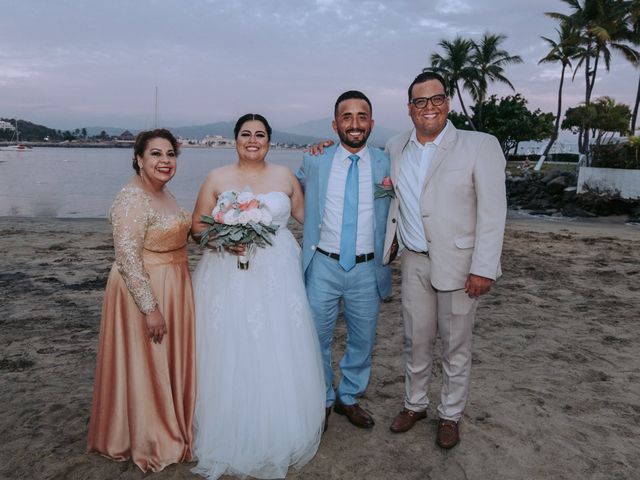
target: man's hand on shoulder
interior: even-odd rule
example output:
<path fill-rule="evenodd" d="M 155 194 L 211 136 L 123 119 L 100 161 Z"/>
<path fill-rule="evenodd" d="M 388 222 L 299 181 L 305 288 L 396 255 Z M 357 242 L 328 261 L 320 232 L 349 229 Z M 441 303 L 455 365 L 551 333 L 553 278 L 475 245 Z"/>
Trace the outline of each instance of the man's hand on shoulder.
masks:
<path fill-rule="evenodd" d="M 477 298 L 482 295 L 490 291 L 492 285 L 494 281 L 492 279 L 472 274 L 469 275 L 465 284 L 465 292 L 472 298 Z"/>
<path fill-rule="evenodd" d="M 320 155 L 324 153 L 324 148 L 332 146 L 335 143 L 331 140 L 325 140 L 323 141 L 312 145 L 305 149 L 305 152 L 309 153 L 310 155 L 315 156 Z"/>

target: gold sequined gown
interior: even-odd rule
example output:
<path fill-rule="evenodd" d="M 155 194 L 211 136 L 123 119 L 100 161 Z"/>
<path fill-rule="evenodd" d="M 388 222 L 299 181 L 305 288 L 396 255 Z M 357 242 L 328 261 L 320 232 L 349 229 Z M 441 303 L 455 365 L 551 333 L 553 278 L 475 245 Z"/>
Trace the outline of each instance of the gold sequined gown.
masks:
<path fill-rule="evenodd" d="M 116 258 L 108 279 L 103 305 L 91 417 L 89 426 L 87 450 L 118 460 L 132 459 L 143 471 L 159 471 L 168 465 L 191 459 L 192 425 L 195 397 L 194 305 L 190 274 L 188 269 L 186 245 L 191 222 L 191 214 L 181 209 L 177 215 L 161 215 L 151 207 L 149 197 L 143 190 L 129 186 L 120 191 L 110 211 Z M 151 343 L 143 314 L 150 312 L 157 307 L 164 316 L 168 332 L 160 344 Z"/>

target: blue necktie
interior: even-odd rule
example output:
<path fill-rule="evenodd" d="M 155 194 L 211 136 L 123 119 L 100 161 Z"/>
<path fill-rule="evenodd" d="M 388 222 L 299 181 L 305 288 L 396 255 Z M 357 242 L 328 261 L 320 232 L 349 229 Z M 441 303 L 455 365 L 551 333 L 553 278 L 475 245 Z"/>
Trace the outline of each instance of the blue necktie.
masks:
<path fill-rule="evenodd" d="M 358 209 L 359 185 L 359 178 L 358 161 L 360 157 L 354 154 L 348 157 L 351 161 L 347 176 L 345 188 L 340 247 L 340 258 L 339 263 L 345 271 L 349 271 L 355 266 L 356 248 Z"/>

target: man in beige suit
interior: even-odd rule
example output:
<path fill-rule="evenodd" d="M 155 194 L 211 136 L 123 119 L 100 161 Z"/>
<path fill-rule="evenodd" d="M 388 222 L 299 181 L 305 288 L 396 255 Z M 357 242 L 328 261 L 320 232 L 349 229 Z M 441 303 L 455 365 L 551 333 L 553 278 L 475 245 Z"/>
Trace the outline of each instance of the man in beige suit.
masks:
<path fill-rule="evenodd" d="M 391 176 L 396 195 L 390 207 L 385 240 L 384 263 L 390 262 L 400 248 L 402 276 L 402 310 L 405 329 L 405 400 L 403 409 L 395 418 L 389 429 L 397 433 L 408 431 L 419 420 L 425 418 L 432 372 L 433 347 L 438 332 L 442 341 L 442 385 L 440 403 L 437 409 L 440 418 L 436 443 L 443 448 L 453 448 L 459 441 L 459 424 L 468 398 L 470 381 L 472 332 L 478 297 L 486 293 L 500 274 L 500 259 L 506 215 L 505 160 L 497 138 L 483 133 L 458 130 L 447 120 L 450 102 L 443 77 L 433 72 L 424 72 L 416 77 L 409 88 L 409 112 L 415 128 L 389 140 L 386 147 L 391 159 Z"/>

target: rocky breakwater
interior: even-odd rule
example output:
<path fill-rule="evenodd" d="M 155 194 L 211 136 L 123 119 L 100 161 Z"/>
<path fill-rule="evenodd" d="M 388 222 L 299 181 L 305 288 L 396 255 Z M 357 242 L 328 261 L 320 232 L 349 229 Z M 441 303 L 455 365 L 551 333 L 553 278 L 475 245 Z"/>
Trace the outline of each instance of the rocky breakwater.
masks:
<path fill-rule="evenodd" d="M 535 215 L 559 215 L 573 217 L 588 217 L 618 215 L 628 215 L 630 222 L 640 222 L 640 201 L 624 199 L 610 195 L 604 195 L 598 192 L 587 192 L 577 195 L 577 176 L 575 172 L 556 170 L 550 170 L 541 173 L 528 170 L 516 175 L 507 172 L 506 187 L 509 208 L 516 210 L 524 210 Z"/>

